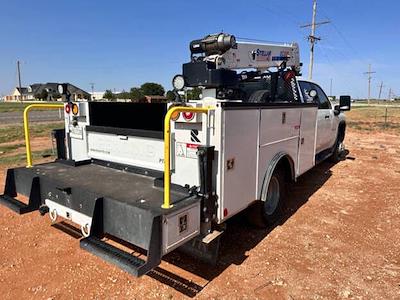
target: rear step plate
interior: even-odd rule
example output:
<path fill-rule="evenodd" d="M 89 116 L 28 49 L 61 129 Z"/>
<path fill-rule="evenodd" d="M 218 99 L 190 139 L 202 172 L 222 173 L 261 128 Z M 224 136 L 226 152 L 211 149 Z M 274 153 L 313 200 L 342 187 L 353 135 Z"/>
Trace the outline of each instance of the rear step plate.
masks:
<path fill-rule="evenodd" d="M 80 247 L 85 250 L 115 265 L 131 274 L 135 276 L 140 276 L 146 273 L 142 268 L 146 263 L 146 261 L 134 256 L 103 241 L 96 237 L 89 237 L 85 238 L 80 241 Z"/>

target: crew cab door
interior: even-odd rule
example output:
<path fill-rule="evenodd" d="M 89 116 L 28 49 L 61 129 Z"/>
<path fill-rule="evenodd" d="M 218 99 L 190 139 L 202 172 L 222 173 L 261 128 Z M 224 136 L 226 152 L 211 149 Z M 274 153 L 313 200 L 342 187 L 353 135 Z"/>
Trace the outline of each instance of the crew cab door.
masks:
<path fill-rule="evenodd" d="M 318 153 L 333 146 L 336 137 L 334 124 L 335 122 L 335 118 L 330 101 L 322 89 L 317 84 L 310 82 L 303 81 L 299 81 L 300 87 L 303 95 L 303 99 L 307 102 L 315 102 L 318 104 L 317 121 L 316 153 Z M 314 98 L 309 97 L 309 91 L 314 90 L 318 93 Z"/>

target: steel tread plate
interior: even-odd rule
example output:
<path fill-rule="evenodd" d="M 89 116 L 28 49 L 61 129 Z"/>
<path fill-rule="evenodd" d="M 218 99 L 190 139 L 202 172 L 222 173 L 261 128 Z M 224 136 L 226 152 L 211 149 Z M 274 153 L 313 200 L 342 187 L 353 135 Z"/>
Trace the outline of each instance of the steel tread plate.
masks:
<path fill-rule="evenodd" d="M 95 237 L 89 237 L 81 240 L 80 243 L 81 248 L 84 249 L 105 260 L 116 265 L 122 269 L 138 277 L 139 268 L 145 265 L 146 261 L 134 256 L 103 241 Z"/>

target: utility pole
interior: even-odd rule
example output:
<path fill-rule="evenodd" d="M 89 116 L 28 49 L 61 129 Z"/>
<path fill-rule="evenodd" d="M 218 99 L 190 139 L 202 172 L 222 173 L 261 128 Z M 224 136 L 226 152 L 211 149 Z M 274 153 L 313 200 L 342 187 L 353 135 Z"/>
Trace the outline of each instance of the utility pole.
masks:
<path fill-rule="evenodd" d="M 93 100 L 94 89 L 95 83 L 91 82 L 93 83 L 90 83 L 91 89 L 91 93 L 92 91 L 91 95 L 91 99 L 89 100 Z"/>
<path fill-rule="evenodd" d="M 393 89 L 389 88 L 388 97 L 389 102 L 390 101 L 392 92 L 392 90 Z"/>
<path fill-rule="evenodd" d="M 92 94 L 94 93 L 94 89 L 95 83 L 90 83 Z"/>
<path fill-rule="evenodd" d="M 332 90 L 333 80 L 331 77 L 330 82 L 330 95 L 332 98 L 333 94 L 332 96 Z"/>
<path fill-rule="evenodd" d="M 21 61 L 17 60 L 17 71 L 18 77 L 19 91 L 21 95 L 20 96 L 20 100 L 22 103 L 22 88 L 21 81 L 20 66 L 20 62 Z"/>
<path fill-rule="evenodd" d="M 368 106 L 370 103 L 370 96 L 371 88 L 370 84 L 371 86 L 371 81 L 372 77 L 371 74 L 376 73 L 375 71 L 371 71 L 371 64 L 369 64 L 368 71 L 363 73 L 368 75 Z"/>
<path fill-rule="evenodd" d="M 382 80 L 379 86 L 379 94 L 378 98 L 380 101 L 381 97 L 382 89 L 384 86 L 383 87 L 383 82 Z"/>
<path fill-rule="evenodd" d="M 313 68 L 314 58 L 314 46 L 317 41 L 321 40 L 321 38 L 315 36 L 316 26 L 326 24 L 331 22 L 329 21 L 316 22 L 316 18 L 317 0 L 313 0 L 313 9 L 312 18 L 312 22 L 313 23 L 300 26 L 300 28 L 301 28 L 311 27 L 311 33 L 308 37 L 308 39 L 310 43 L 310 60 L 308 74 L 308 79 L 312 79 Z"/>

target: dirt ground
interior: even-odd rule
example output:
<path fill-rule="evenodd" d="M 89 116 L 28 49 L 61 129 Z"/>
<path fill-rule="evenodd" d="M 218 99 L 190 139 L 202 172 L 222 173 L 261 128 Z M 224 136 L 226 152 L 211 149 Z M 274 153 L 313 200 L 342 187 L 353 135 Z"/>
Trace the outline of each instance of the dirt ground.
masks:
<path fill-rule="evenodd" d="M 203 299 L 332 299 L 344 298 L 355 299 L 400 299 L 400 140 L 398 135 L 375 132 L 363 132 L 350 130 L 346 138 L 346 145 L 350 152 L 346 160 L 334 165 L 325 162 L 303 176 L 293 187 L 288 211 L 282 223 L 268 230 L 261 230 L 250 227 L 241 215 L 230 221 L 223 240 L 219 264 L 215 267 L 210 267 L 178 253 L 171 253 L 156 270 L 138 279 L 86 252 L 79 248 L 79 235 L 72 231 L 68 234 L 51 225 L 49 218 L 40 216 L 37 212 L 20 216 L 0 206 L 0 297 L 4 299 L 138 299 L 149 298 L 164 299 L 192 297 Z M 1 171 L 0 184 L 4 183 L 4 167 Z"/>

